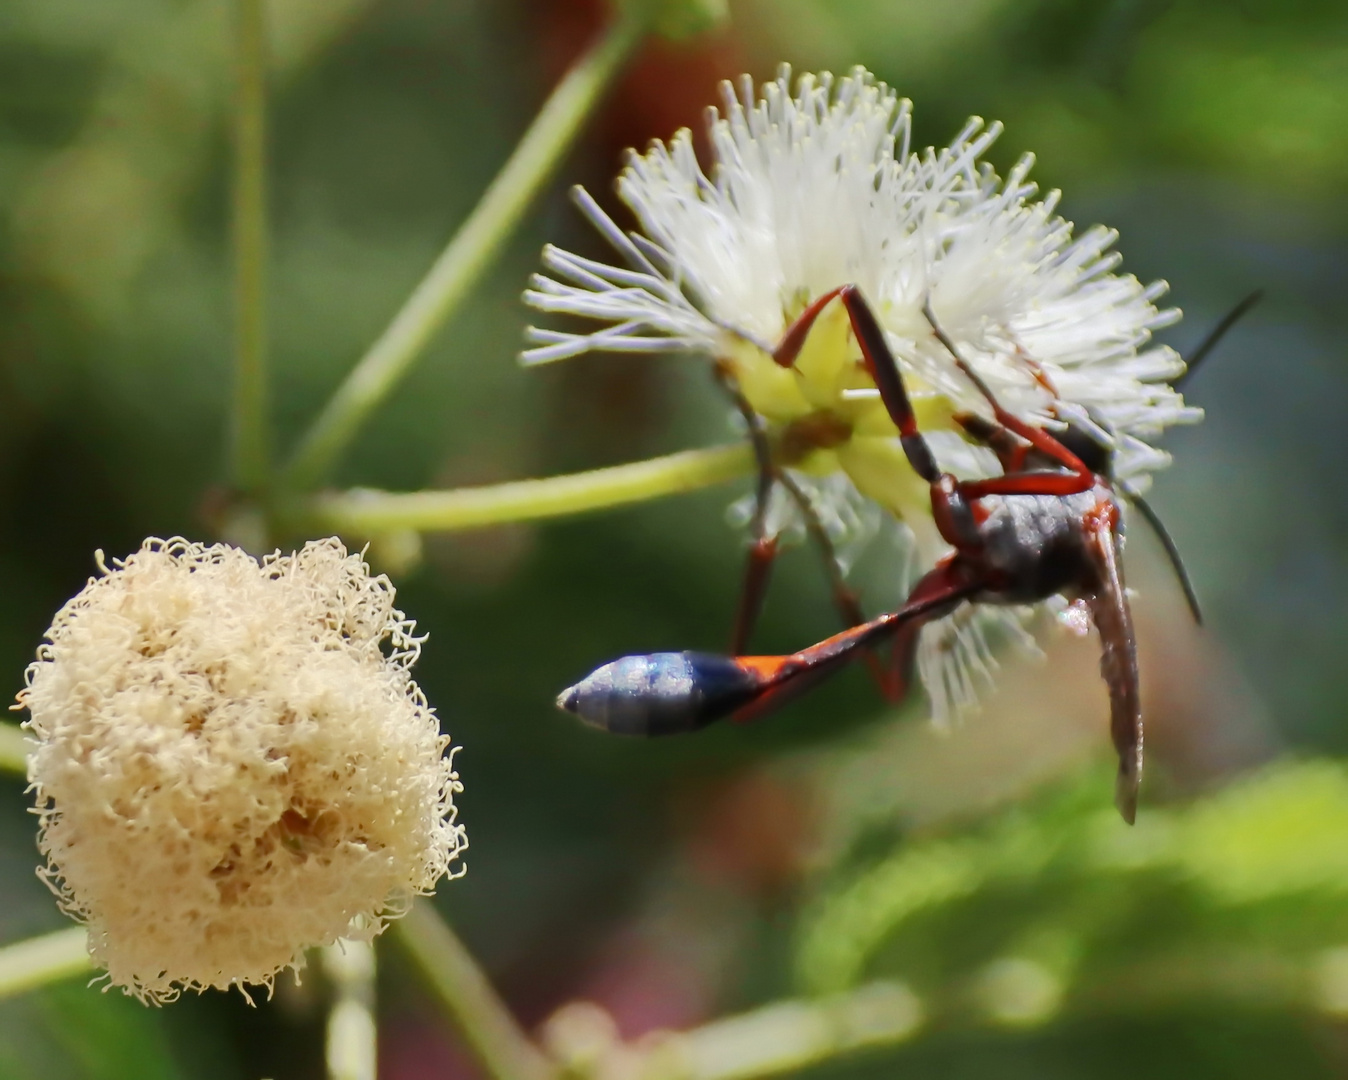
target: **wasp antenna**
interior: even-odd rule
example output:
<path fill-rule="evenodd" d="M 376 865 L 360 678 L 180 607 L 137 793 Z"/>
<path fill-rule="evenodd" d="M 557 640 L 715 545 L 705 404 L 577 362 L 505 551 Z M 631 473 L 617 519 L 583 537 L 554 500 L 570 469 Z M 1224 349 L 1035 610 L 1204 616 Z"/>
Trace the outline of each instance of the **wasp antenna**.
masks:
<path fill-rule="evenodd" d="M 1183 562 L 1175 542 L 1156 512 L 1143 498 L 1140 494 L 1125 486 L 1121 486 L 1123 491 L 1137 508 L 1161 543 L 1171 565 L 1183 590 L 1186 600 L 1196 624 L 1203 626 L 1203 618 L 1198 598 L 1191 579 Z"/>
<path fill-rule="evenodd" d="M 1238 302 L 1216 325 L 1207 336 L 1185 361 L 1186 369 L 1170 384 L 1176 388 L 1181 387 L 1193 374 L 1199 365 L 1215 347 L 1236 322 L 1260 301 L 1265 293 L 1260 288 L 1251 293 Z"/>

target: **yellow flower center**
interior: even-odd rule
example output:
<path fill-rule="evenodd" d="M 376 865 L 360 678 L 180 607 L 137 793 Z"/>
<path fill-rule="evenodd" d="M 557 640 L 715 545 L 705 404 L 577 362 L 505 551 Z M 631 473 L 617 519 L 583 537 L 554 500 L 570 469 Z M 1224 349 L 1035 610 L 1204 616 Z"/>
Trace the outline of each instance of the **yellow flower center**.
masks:
<path fill-rule="evenodd" d="M 932 527 L 929 485 L 914 473 L 901 447 L 896 427 L 879 397 L 846 397 L 846 391 L 875 389 L 841 301 L 833 301 L 820 313 L 793 367 L 783 369 L 769 355 L 746 341 L 735 340 L 723 358 L 751 406 L 769 422 L 784 463 L 818 476 L 842 469 L 860 491 L 919 532 L 919 540 L 941 544 Z M 950 400 L 907 372 L 904 381 L 920 430 L 963 430 L 953 420 L 955 409 Z"/>

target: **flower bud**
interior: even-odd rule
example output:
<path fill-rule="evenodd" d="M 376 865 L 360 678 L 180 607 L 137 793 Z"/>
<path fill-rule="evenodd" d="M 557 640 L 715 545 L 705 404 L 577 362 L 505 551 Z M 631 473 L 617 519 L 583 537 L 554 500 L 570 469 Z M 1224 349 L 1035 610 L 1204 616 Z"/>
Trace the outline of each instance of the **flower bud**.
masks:
<path fill-rule="evenodd" d="M 728 22 L 730 18 L 728 0 L 621 0 L 620 6 L 635 6 L 643 8 L 653 30 L 662 37 L 678 41 L 713 31 Z"/>
<path fill-rule="evenodd" d="M 730 14 L 727 0 L 665 0 L 661 5 L 655 28 L 664 37 L 678 41 L 715 30 L 730 20 Z"/>

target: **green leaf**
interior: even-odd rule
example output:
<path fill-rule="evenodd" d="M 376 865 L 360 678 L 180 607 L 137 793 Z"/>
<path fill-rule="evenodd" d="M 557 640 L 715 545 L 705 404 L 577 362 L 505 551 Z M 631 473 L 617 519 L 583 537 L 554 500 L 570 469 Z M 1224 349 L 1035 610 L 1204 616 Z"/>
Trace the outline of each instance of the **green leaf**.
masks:
<path fill-rule="evenodd" d="M 802 922 L 797 959 L 799 978 L 813 992 L 833 992 L 872 978 L 902 978 L 922 994 L 946 999 L 1005 1024 L 1040 1022 L 1062 1008 L 1112 1012 L 1212 994 L 1252 1006 L 1337 1011 L 1348 1006 L 1348 902 L 1348 768 L 1322 760 L 1276 764 L 1185 807 L 1147 810 L 1131 830 L 1101 804 L 1107 780 L 1097 772 L 1045 793 L 1036 802 L 989 823 L 952 834 L 900 841 L 898 847 L 830 883 Z"/>
<path fill-rule="evenodd" d="M 172 1058 L 161 1011 L 146 1007 L 116 991 L 105 993 L 80 981 L 63 984 L 0 1004 L 0 1075 L 9 1080 L 181 1080 L 185 1077 Z"/>

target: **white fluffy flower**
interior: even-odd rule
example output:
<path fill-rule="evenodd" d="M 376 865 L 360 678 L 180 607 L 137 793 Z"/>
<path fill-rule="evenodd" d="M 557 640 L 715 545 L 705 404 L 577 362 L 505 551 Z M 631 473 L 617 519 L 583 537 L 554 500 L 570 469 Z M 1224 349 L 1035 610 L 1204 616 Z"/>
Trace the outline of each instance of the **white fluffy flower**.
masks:
<path fill-rule="evenodd" d="M 1168 383 L 1184 368 L 1171 348 L 1148 345 L 1152 330 L 1177 320 L 1179 312 L 1155 307 L 1167 286 L 1116 274 L 1115 231 L 1098 226 L 1073 239 L 1072 225 L 1055 214 L 1058 192 L 1036 200 L 1027 154 L 1002 181 L 981 158 L 1001 130 L 973 118 L 945 150 L 910 151 L 910 104 L 860 68 L 847 77 L 802 75 L 793 89 L 786 69 L 774 83 L 725 88 L 725 115 L 712 114 L 709 134 L 715 163 L 709 177 L 698 164 L 688 130 L 631 157 L 616 186 L 642 228 L 626 234 L 581 190 L 576 199 L 626 265 L 614 266 L 550 247 L 525 299 L 539 310 L 597 320 L 605 325 L 586 333 L 531 328 L 527 364 L 559 360 L 592 350 L 707 353 L 734 376 L 746 398 L 778 434 L 827 433 L 790 464 L 817 478 L 843 473 L 854 487 L 914 530 L 920 562 L 927 568 L 947 550 L 932 524 L 928 488 L 912 471 L 860 357 L 840 302 L 824 309 L 793 368 L 781 369 L 768 354 L 795 317 L 816 298 L 845 284 L 856 284 L 875 310 L 942 468 L 964 476 L 997 474 L 997 458 L 952 429 L 955 412 L 986 412 L 985 404 L 934 336 L 923 312 L 924 301 L 1006 407 L 1033 424 L 1052 426 L 1066 416 L 1091 417 L 1114 439 L 1116 476 L 1138 491 L 1169 457 L 1146 442 L 1169 425 L 1201 417 Z M 816 483 L 810 493 L 823 504 L 829 493 Z M 924 669 L 929 690 L 942 676 Z M 970 655 L 987 655 L 980 641 Z"/>
<path fill-rule="evenodd" d="M 394 588 L 334 539 L 309 543 L 296 554 L 255 559 L 235 547 L 150 539 L 134 554 L 104 571 L 57 613 L 20 697 L 39 745 L 29 762 L 48 865 L 42 872 L 68 913 L 89 925 L 90 950 L 113 982 L 145 1000 L 167 1000 L 182 990 L 269 982 L 279 970 L 301 961 L 303 950 L 344 936 L 371 937 L 404 908 L 410 895 L 429 891 L 466 844 L 452 804 L 460 785 L 434 714 L 409 674 L 422 640 L 393 604 Z"/>

